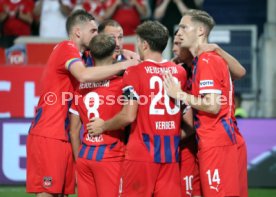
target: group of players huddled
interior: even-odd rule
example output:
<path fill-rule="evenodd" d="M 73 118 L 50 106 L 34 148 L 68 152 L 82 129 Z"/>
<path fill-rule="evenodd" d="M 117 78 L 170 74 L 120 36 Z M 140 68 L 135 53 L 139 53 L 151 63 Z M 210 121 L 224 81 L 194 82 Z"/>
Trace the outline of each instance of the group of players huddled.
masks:
<path fill-rule="evenodd" d="M 105 21 L 98 27 L 93 16 L 82 10 L 78 10 L 68 17 L 66 25 L 69 39 L 58 44 L 53 50 L 45 67 L 41 82 L 41 93 L 35 116 L 30 129 L 27 141 L 27 192 L 34 193 L 38 196 L 65 196 L 75 193 L 75 187 L 77 182 L 77 194 L 81 197 L 115 197 L 119 196 L 130 197 L 181 197 L 202 196 L 206 197 L 247 196 L 247 169 L 246 146 L 237 126 L 234 111 L 233 95 L 234 91 L 233 80 L 245 76 L 245 70 L 236 59 L 215 44 L 208 44 L 208 36 L 215 23 L 212 17 L 204 11 L 190 9 L 181 19 L 178 30 L 175 34 L 173 45 L 174 59 L 170 61 L 163 59 L 162 53 L 166 47 L 169 37 L 168 29 L 157 21 L 146 21 L 136 28 L 138 54 L 122 48 L 123 36 L 123 29 L 115 20 Z M 46 102 L 55 98 L 55 103 Z M 83 125 L 84 131 L 80 133 Z"/>

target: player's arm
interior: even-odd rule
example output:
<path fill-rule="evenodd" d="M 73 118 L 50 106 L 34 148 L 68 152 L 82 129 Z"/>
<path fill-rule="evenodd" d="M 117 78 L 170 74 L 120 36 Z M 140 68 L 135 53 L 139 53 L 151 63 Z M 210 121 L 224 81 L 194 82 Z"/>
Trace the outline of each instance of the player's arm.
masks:
<path fill-rule="evenodd" d="M 187 10 L 188 12 L 188 8 L 185 3 L 181 0 L 173 0 L 176 5 L 178 9 L 182 16 Z"/>
<path fill-rule="evenodd" d="M 148 8 L 145 4 L 141 4 L 138 0 L 131 0 L 130 3 L 132 5 L 136 8 L 141 17 L 149 15 L 148 14 Z"/>
<path fill-rule="evenodd" d="M 60 10 L 63 15 L 65 16 L 69 16 L 73 9 L 72 8 L 72 7 L 66 4 L 64 4 L 62 0 L 58 0 L 60 6 Z"/>
<path fill-rule="evenodd" d="M 132 51 L 125 49 L 123 49 L 122 52 L 123 55 L 127 60 L 134 59 L 138 61 L 140 61 L 140 57 L 139 54 L 136 53 Z"/>
<path fill-rule="evenodd" d="M 111 18 L 117 9 L 122 3 L 122 0 L 117 0 L 109 6 L 108 7 L 105 11 L 103 18 L 106 19 Z"/>
<path fill-rule="evenodd" d="M 80 136 L 80 132 L 82 124 L 80 117 L 78 115 L 71 113 L 70 116 L 70 133 L 71 143 L 75 160 L 76 161 L 78 157 L 78 151 L 81 144 Z"/>
<path fill-rule="evenodd" d="M 189 105 L 193 108 L 197 110 L 198 110 L 213 114 L 217 114 L 220 110 L 220 94 L 212 93 L 205 94 L 204 97 L 199 97 L 192 95 L 189 94 L 181 90 L 180 84 L 176 84 L 173 79 L 171 73 L 166 73 L 164 76 L 164 85 L 165 89 L 170 97 L 181 100 L 183 102 L 187 105 Z"/>
<path fill-rule="evenodd" d="M 18 15 L 17 15 L 19 19 L 20 19 L 24 22 L 30 24 L 33 22 L 33 16 L 32 12 L 30 12 L 24 13 L 21 9 L 18 13 Z"/>
<path fill-rule="evenodd" d="M 122 128 L 130 124 L 135 120 L 137 115 L 138 105 L 137 101 L 132 100 L 128 100 L 124 106 L 121 111 L 112 118 L 106 121 L 104 121 L 101 119 L 93 119 L 91 123 L 87 124 L 87 128 L 88 132 L 93 134 L 94 135 L 98 135 L 104 132 L 105 131 L 117 130 Z"/>
<path fill-rule="evenodd" d="M 85 66 L 81 60 L 70 63 L 70 62 L 66 64 L 66 67 L 75 78 L 80 82 L 94 82 L 103 80 L 108 78 L 126 69 L 127 67 L 135 65 L 139 62 L 138 61 L 134 59 L 130 60 L 129 60 L 110 65 L 95 67 L 85 67 Z"/>
<path fill-rule="evenodd" d="M 154 19 L 159 20 L 161 20 L 164 16 L 168 6 L 170 2 L 170 0 L 163 0 L 165 1 L 161 1 L 163 2 L 158 6 L 156 8 L 153 15 L 154 15 Z"/>
<path fill-rule="evenodd" d="M 193 112 L 191 108 L 191 106 L 187 106 L 184 111 L 186 112 L 183 115 L 183 119 L 181 133 L 181 138 L 183 139 L 188 137 L 195 133 L 193 122 Z"/>
<path fill-rule="evenodd" d="M 246 72 L 246 69 L 240 64 L 238 60 L 231 55 L 225 51 L 220 47 L 216 44 L 203 44 L 199 46 L 199 53 L 211 51 L 214 51 L 219 55 L 227 62 L 232 79 L 235 80 L 240 79 L 245 76 Z"/>

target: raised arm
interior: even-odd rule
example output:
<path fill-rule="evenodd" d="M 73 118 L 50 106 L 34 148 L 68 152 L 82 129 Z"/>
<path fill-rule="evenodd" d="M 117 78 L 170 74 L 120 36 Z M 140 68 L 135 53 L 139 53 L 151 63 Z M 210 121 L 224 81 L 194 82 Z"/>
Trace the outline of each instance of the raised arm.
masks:
<path fill-rule="evenodd" d="M 183 139 L 188 137 L 195 133 L 193 122 L 193 111 L 191 107 L 192 106 L 187 106 L 184 111 L 186 112 L 183 115 L 183 120 L 182 127 L 181 138 Z"/>
<path fill-rule="evenodd" d="M 94 82 L 103 80 L 108 78 L 126 69 L 127 67 L 135 65 L 139 62 L 138 61 L 133 59 L 134 60 L 129 60 L 111 65 L 96 67 L 90 67 L 86 68 L 83 63 L 82 61 L 77 61 L 68 66 L 67 67 L 67 68 L 76 79 L 80 82 Z"/>
<path fill-rule="evenodd" d="M 139 0 L 131 0 L 130 4 L 131 2 L 131 6 L 132 5 L 136 8 L 138 12 L 141 17 L 146 16 L 148 15 L 148 11 L 149 11 L 147 6 L 145 4 L 141 4 L 137 1 Z"/>
<path fill-rule="evenodd" d="M 104 14 L 103 18 L 106 19 L 112 18 L 112 17 L 118 6 L 120 6 L 122 4 L 122 0 L 116 0 L 112 5 L 107 8 Z"/>
<path fill-rule="evenodd" d="M 171 0 L 163 0 L 161 4 L 156 7 L 153 16 L 154 14 L 154 19 L 159 20 L 161 20 L 164 16 L 168 6 Z"/>
<path fill-rule="evenodd" d="M 216 44 L 212 44 L 214 43 L 210 44 L 201 44 L 199 47 L 199 53 L 200 55 L 203 51 L 204 52 L 214 51 L 219 55 L 227 62 L 232 79 L 235 80 L 240 79 L 245 76 L 246 72 L 246 69 L 240 64 L 238 60 L 231 55 L 225 51 L 220 47 Z"/>
<path fill-rule="evenodd" d="M 182 16 L 188 9 L 188 8 L 182 0 L 173 0 L 176 5 L 178 9 Z"/>
<path fill-rule="evenodd" d="M 220 102 L 215 102 L 220 100 L 219 99 L 220 94 L 211 93 L 207 94 L 206 93 L 204 97 L 197 97 L 193 95 L 191 95 L 181 90 L 180 84 L 176 84 L 173 79 L 171 73 L 166 73 L 164 77 L 164 85 L 165 89 L 170 97 L 181 100 L 182 101 L 186 104 L 191 106 L 192 108 L 209 113 L 213 114 L 217 114 L 220 110 L 221 104 L 220 106 Z"/>
<path fill-rule="evenodd" d="M 87 124 L 87 128 L 88 132 L 93 134 L 94 135 L 98 135 L 104 132 L 104 131 L 117 130 L 126 126 L 133 122 L 136 119 L 138 107 L 138 102 L 133 100 L 128 100 L 121 111 L 112 118 L 106 121 L 104 121 L 101 119 L 93 119 L 91 123 Z"/>

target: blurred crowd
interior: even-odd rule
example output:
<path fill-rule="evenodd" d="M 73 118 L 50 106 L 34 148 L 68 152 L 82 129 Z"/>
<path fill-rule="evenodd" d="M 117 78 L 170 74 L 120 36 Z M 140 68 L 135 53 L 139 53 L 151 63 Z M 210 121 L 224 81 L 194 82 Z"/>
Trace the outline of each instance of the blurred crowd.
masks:
<path fill-rule="evenodd" d="M 134 35 L 136 27 L 143 21 L 149 19 L 154 20 L 158 20 L 166 26 L 169 30 L 171 36 L 173 34 L 175 26 L 179 21 L 183 13 L 189 9 L 201 9 L 204 0 L 0 0 L 0 47 L 6 48 L 12 46 L 15 39 L 19 36 L 25 36 L 34 35 L 43 37 L 58 38 L 64 38 L 67 36 L 65 28 L 65 22 L 67 17 L 73 12 L 78 9 L 83 9 L 92 14 L 99 23 L 107 19 L 113 19 L 119 22 L 123 28 L 125 37 L 126 36 Z"/>

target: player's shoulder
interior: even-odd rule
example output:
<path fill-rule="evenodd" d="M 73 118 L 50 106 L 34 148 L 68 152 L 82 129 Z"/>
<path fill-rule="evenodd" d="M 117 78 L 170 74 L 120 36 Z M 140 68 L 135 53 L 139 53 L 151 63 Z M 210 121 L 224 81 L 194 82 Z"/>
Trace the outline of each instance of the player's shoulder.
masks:
<path fill-rule="evenodd" d="M 198 59 L 198 66 L 200 66 L 204 65 L 204 67 L 216 67 L 218 69 L 222 68 L 224 64 L 226 67 L 226 63 L 223 58 L 216 53 L 214 52 L 205 52 L 201 54 Z"/>
<path fill-rule="evenodd" d="M 68 49 L 66 50 L 70 49 L 73 50 L 77 50 L 78 52 L 78 49 L 75 43 L 71 41 L 67 40 L 63 41 L 57 44 L 54 49 L 59 50 L 64 50 Z"/>
<path fill-rule="evenodd" d="M 110 83 L 115 84 L 121 84 L 123 80 L 123 76 L 119 76 L 115 75 L 110 79 Z"/>
<path fill-rule="evenodd" d="M 218 62 L 223 61 L 223 58 L 220 56 L 215 52 L 204 52 L 199 56 L 198 61 L 200 63 L 204 63 L 209 64 L 210 62 L 215 63 L 213 62 Z"/>
<path fill-rule="evenodd" d="M 142 62 L 138 64 L 127 68 L 125 73 L 132 72 L 140 72 L 140 70 L 144 68 L 147 64 L 143 61 L 144 62 Z"/>

